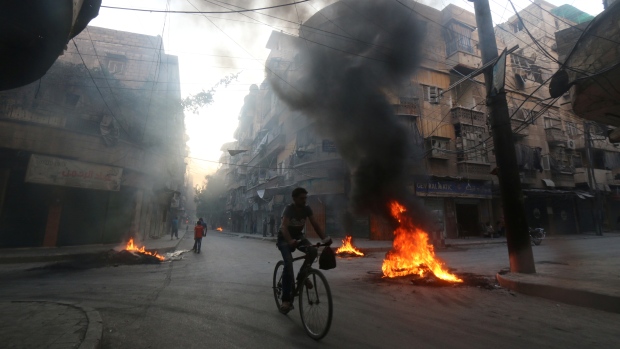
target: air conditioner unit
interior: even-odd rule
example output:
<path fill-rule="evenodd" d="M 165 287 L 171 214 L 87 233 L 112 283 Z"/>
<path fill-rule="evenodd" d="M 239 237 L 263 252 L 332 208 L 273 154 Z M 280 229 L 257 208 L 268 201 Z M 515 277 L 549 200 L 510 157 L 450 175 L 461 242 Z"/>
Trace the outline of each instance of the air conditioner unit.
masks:
<path fill-rule="evenodd" d="M 571 149 L 575 149 L 576 148 L 575 141 L 571 139 L 567 141 L 567 148 Z"/>

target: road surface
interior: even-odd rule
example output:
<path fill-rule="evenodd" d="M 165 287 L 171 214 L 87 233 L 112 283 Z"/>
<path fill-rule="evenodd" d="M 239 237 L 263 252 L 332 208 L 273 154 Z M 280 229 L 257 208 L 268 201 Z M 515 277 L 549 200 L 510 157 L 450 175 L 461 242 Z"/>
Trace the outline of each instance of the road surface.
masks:
<path fill-rule="evenodd" d="M 103 348 L 419 348 L 611 348 L 620 346 L 620 315 L 562 304 L 512 293 L 501 289 L 490 290 L 476 287 L 428 287 L 410 285 L 407 280 L 387 281 L 378 277 L 383 253 L 375 253 L 361 259 L 339 259 L 337 268 L 326 272 L 334 298 L 334 317 L 330 333 L 319 343 L 305 336 L 297 309 L 286 316 L 277 311 L 271 289 L 273 267 L 279 258 L 279 252 L 272 242 L 240 238 L 212 231 L 204 240 L 202 254 L 185 253 L 182 260 L 155 265 L 117 266 L 80 270 L 26 270 L 34 265 L 0 265 L 0 300 L 41 299 L 77 302 L 99 310 L 104 322 Z M 506 245 L 438 253 L 451 266 L 459 270 L 490 274 L 508 265 Z M 178 248 L 191 249 L 192 240 L 184 239 Z"/>

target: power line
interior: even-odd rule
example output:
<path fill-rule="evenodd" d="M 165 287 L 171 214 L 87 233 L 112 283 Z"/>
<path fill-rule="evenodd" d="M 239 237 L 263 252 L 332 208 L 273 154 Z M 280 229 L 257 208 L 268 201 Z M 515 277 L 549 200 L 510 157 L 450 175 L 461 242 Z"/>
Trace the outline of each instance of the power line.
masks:
<path fill-rule="evenodd" d="M 102 5 L 101 8 L 106 8 L 119 10 L 138 11 L 142 12 L 163 13 L 191 14 L 226 14 L 233 13 L 252 12 L 257 11 L 277 8 L 289 6 L 310 1 L 311 0 L 302 0 L 291 3 L 278 5 L 266 7 L 250 9 L 239 10 L 221 11 L 189 11 L 167 10 L 162 10 L 142 9 L 121 7 L 111 6 Z"/>
<path fill-rule="evenodd" d="M 80 54 L 80 57 L 84 66 L 87 71 L 90 78 L 102 99 L 112 118 L 118 122 L 122 128 L 123 126 L 118 120 L 114 114 L 114 113 L 108 104 L 103 95 L 101 91 L 93 78 L 92 74 L 91 73 L 82 56 Z M 79 55 L 79 49 L 74 39 L 72 41 Z M 127 132 L 126 129 L 125 132 Z"/>

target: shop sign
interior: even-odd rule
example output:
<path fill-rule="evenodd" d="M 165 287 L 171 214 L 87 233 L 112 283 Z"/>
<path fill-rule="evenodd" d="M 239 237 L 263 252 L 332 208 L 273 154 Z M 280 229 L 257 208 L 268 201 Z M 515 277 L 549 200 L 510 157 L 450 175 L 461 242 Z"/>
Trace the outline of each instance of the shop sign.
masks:
<path fill-rule="evenodd" d="M 102 190 L 116 191 L 120 190 L 121 181 L 123 169 L 116 167 L 86 163 L 78 161 L 33 154 L 30 158 L 25 179 L 26 182 L 53 185 Z"/>
<path fill-rule="evenodd" d="M 488 182 L 480 183 L 449 181 L 428 181 L 430 182 L 416 183 L 416 195 L 426 197 L 463 197 L 488 199 L 492 198 L 491 184 Z"/>

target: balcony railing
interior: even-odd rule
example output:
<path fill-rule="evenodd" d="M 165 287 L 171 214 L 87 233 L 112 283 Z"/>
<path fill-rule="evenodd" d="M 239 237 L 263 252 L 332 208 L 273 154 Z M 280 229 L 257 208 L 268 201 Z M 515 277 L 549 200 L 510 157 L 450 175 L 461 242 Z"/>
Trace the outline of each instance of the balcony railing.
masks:
<path fill-rule="evenodd" d="M 565 133 L 561 129 L 553 127 L 550 127 L 545 129 L 546 136 L 548 144 L 549 143 L 566 143 L 568 139 Z"/>
<path fill-rule="evenodd" d="M 472 179 L 480 179 L 487 180 L 491 179 L 490 168 L 490 164 L 488 164 L 473 162 L 466 161 L 464 162 L 460 162 L 457 164 L 457 168 L 459 176 Z"/>
<path fill-rule="evenodd" d="M 518 137 L 524 137 L 529 135 L 529 131 L 527 123 L 523 121 L 519 120 L 511 120 L 511 127 L 514 135 Z"/>
<path fill-rule="evenodd" d="M 460 51 L 471 54 L 476 54 L 475 48 L 471 44 L 471 40 L 468 38 L 463 37 L 463 38 L 451 41 L 446 43 L 446 52 L 448 57 L 456 52 Z"/>
<path fill-rule="evenodd" d="M 451 109 L 452 121 L 454 124 L 459 123 L 470 124 L 474 125 L 483 126 L 486 124 L 485 115 L 483 112 L 461 107 L 456 107 Z"/>
<path fill-rule="evenodd" d="M 573 174 L 567 173 L 552 173 L 552 179 L 554 182 L 556 186 L 565 187 L 574 187 L 575 183 L 575 179 Z"/>

